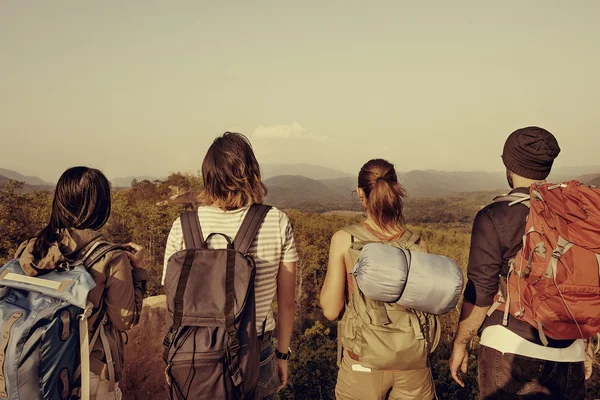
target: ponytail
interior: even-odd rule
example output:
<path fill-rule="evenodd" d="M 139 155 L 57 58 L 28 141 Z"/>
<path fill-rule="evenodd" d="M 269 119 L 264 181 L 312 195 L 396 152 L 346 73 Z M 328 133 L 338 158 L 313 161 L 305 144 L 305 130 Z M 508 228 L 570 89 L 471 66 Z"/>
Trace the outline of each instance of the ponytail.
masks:
<path fill-rule="evenodd" d="M 366 207 L 370 216 L 377 225 L 384 230 L 389 232 L 406 227 L 403 212 L 403 200 L 405 193 L 403 187 L 399 184 L 393 164 L 383 159 L 374 159 L 366 163 L 361 169 L 359 174 L 358 185 L 364 191 L 367 205 Z"/>

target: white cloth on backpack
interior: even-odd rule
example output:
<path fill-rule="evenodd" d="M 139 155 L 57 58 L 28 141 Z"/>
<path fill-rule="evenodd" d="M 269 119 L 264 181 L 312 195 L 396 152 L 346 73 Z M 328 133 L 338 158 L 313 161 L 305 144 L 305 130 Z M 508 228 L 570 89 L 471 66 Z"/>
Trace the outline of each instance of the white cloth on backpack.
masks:
<path fill-rule="evenodd" d="M 501 325 L 493 325 L 485 328 L 480 338 L 480 344 L 503 353 L 515 354 L 542 360 L 561 362 L 583 362 L 585 359 L 585 342 L 581 339 L 575 340 L 573 344 L 566 348 L 555 348 L 538 345 L 525 339 Z"/>

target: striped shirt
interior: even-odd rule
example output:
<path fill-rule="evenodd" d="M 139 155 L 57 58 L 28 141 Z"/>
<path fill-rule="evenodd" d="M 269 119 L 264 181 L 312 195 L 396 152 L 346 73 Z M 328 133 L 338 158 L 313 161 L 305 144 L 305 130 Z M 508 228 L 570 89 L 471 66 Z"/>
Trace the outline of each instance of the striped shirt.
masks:
<path fill-rule="evenodd" d="M 275 329 L 275 323 L 271 308 L 277 289 L 277 279 L 280 263 L 285 262 L 297 262 L 298 258 L 291 224 L 286 214 L 273 207 L 267 214 L 248 252 L 255 254 L 256 268 L 255 286 L 256 304 L 256 319 L 257 333 L 262 334 L 263 324 L 266 320 L 265 332 Z M 236 235 L 249 207 L 244 207 L 236 210 L 226 211 L 210 206 L 199 207 L 198 212 L 204 238 L 215 232 L 223 233 L 233 239 Z M 164 285 L 168 260 L 175 253 L 185 248 L 180 218 L 174 222 L 169 234 L 166 246 L 163 270 L 162 284 Z M 208 248 L 226 248 L 226 239 L 218 235 L 212 237 L 208 244 Z"/>

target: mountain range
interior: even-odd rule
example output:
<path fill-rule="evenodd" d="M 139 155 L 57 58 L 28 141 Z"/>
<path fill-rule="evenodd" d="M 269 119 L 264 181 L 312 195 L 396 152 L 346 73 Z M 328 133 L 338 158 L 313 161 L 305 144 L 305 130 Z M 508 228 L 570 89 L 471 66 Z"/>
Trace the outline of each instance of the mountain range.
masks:
<path fill-rule="evenodd" d="M 281 207 L 317 209 L 330 209 L 333 203 L 341 209 L 355 208 L 358 203 L 354 192 L 357 185 L 357 177 L 347 177 L 332 179 L 312 179 L 305 176 L 291 175 L 281 175 L 264 180 L 268 190 L 267 201 Z M 487 192 L 501 194 L 509 191 L 505 173 L 499 172 L 469 171 L 455 171 L 415 170 L 407 172 L 398 173 L 398 180 L 405 189 L 409 201 L 421 198 L 430 198 L 463 195 L 467 193 L 478 193 Z M 580 170 L 572 169 L 571 172 L 559 170 L 552 174 L 548 180 L 554 182 L 576 179 L 584 183 L 600 187 L 600 167 L 596 167 L 596 173 L 585 173 L 586 169 Z M 586 175 L 576 175 L 571 173 L 584 172 Z"/>
<path fill-rule="evenodd" d="M 335 204 L 343 207 L 357 204 L 354 192 L 357 185 L 357 177 L 339 170 L 307 164 L 265 164 L 261 168 L 265 184 L 269 190 L 267 201 L 282 207 L 296 207 L 311 204 Z M 508 192 L 505 173 L 501 172 L 415 170 L 397 173 L 399 181 L 405 189 L 409 199 L 428 197 L 442 197 L 471 192 Z M 549 181 L 562 181 L 577 179 L 589 184 L 600 186 L 600 166 L 595 167 L 576 167 L 558 168 L 549 176 Z M 26 176 L 8 169 L 0 169 L 0 186 L 10 179 L 25 182 L 25 191 L 51 189 L 54 185 L 34 176 Z M 152 181 L 160 178 L 148 176 L 131 176 L 112 179 L 112 184 L 116 187 L 129 187 L 133 179 L 142 180 L 147 179 Z"/>

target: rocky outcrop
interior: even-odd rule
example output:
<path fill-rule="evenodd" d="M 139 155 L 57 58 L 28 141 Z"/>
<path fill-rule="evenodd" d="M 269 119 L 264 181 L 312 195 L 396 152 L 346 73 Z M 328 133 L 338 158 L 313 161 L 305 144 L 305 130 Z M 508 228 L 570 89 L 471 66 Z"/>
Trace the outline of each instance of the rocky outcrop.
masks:
<path fill-rule="evenodd" d="M 125 347 L 125 367 L 123 377 L 119 384 L 123 394 L 123 398 L 129 400 L 137 400 L 158 399 L 163 400 L 168 398 L 166 388 L 164 371 L 165 367 L 162 357 L 162 343 L 165 331 L 166 295 L 144 298 L 143 312 L 139 324 L 128 332 L 128 342 Z"/>

